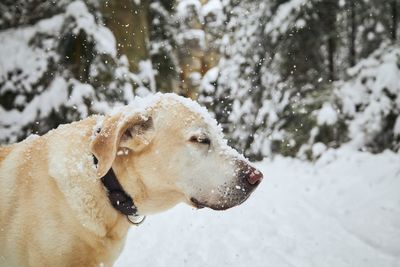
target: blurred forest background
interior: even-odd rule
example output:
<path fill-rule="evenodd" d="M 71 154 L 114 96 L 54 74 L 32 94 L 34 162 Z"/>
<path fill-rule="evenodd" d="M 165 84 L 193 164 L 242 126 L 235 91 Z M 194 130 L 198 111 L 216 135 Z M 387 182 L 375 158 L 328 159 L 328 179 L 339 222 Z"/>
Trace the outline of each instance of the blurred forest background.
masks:
<path fill-rule="evenodd" d="M 400 83 L 399 0 L 242 0 L 141 0 L 77 1 L 2 0 L 0 4 L 0 144 L 20 141 L 32 133 L 43 134 L 60 124 L 78 120 L 94 113 L 104 113 L 114 106 L 129 103 L 134 97 L 156 92 L 173 92 L 195 99 L 208 108 L 223 127 L 232 145 L 252 159 L 279 154 L 309 159 L 317 159 L 328 147 L 336 148 L 346 143 L 358 149 L 377 153 L 387 149 L 400 151 Z"/>

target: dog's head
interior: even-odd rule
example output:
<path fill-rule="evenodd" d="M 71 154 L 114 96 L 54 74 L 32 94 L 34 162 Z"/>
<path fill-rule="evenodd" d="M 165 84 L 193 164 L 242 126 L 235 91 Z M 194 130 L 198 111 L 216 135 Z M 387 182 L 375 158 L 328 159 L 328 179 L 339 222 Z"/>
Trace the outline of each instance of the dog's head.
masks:
<path fill-rule="evenodd" d="M 262 174 L 237 152 L 226 144 L 221 129 L 206 111 L 193 101 L 171 94 L 157 94 L 153 99 L 143 104 L 143 108 L 135 109 L 128 106 L 115 114 L 107 117 L 92 144 L 92 151 L 99 160 L 98 169 L 98 177 L 102 176 L 112 167 L 125 190 L 133 197 L 135 204 L 141 214 L 148 214 L 164 210 L 180 202 L 186 202 L 199 208 L 204 207 L 220 210 L 235 206 L 246 200 L 262 179 Z"/>

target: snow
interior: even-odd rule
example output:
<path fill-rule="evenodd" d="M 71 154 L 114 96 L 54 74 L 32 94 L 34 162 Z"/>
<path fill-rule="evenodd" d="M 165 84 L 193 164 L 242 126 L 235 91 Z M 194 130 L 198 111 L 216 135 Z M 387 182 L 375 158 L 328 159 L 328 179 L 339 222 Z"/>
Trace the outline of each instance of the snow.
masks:
<path fill-rule="evenodd" d="M 0 106 L 1 121 L 0 125 L 7 125 L 10 127 L 0 127 L 0 137 L 10 136 L 13 132 L 17 132 L 24 125 L 30 122 L 35 120 L 35 118 L 39 119 L 49 115 L 52 110 L 57 110 L 58 107 L 68 99 L 66 81 L 62 78 L 58 76 L 51 84 L 48 88 L 48 90 L 36 96 L 29 103 L 21 112 L 16 109 L 8 111 L 3 110 Z"/>
<path fill-rule="evenodd" d="M 351 78 L 343 83 L 339 83 L 339 88 L 336 93 L 337 97 L 341 103 L 344 115 L 348 118 L 349 136 L 353 145 L 357 147 L 361 147 L 367 145 L 372 142 L 381 131 L 385 122 L 385 118 L 391 113 L 397 113 L 400 108 L 400 85 L 398 81 L 400 74 L 400 69 L 398 65 L 398 59 L 400 56 L 400 49 L 396 46 L 381 45 L 383 46 L 377 50 L 367 58 L 361 61 L 347 72 Z"/>
<path fill-rule="evenodd" d="M 149 89 L 153 91 L 153 93 L 156 89 L 156 82 L 155 80 L 156 72 L 153 68 L 151 60 L 143 60 L 138 63 L 139 68 L 139 72 L 136 74 L 142 83 L 150 84 L 149 85 Z"/>
<path fill-rule="evenodd" d="M 398 136 L 400 135 L 400 116 L 398 116 L 395 123 L 394 130 L 394 134 Z"/>
<path fill-rule="evenodd" d="M 300 19 L 296 21 L 295 26 L 300 29 L 306 26 L 306 21 L 304 19 Z"/>
<path fill-rule="evenodd" d="M 195 72 L 191 72 L 189 76 L 189 80 L 191 84 L 195 86 L 199 86 L 202 80 L 202 76 L 201 73 L 194 71 Z"/>
<path fill-rule="evenodd" d="M 223 7 L 221 1 L 219 0 L 209 0 L 208 2 L 203 5 L 201 12 L 204 17 L 211 13 L 214 13 L 218 15 L 223 12 L 222 11 Z"/>
<path fill-rule="evenodd" d="M 176 78 L 180 79 L 183 65 L 190 56 L 197 56 L 209 68 L 208 56 L 218 51 L 219 63 L 204 74 L 197 69 L 189 74 L 189 83 L 198 88 L 199 100 L 214 111 L 235 146 L 250 155 L 259 156 L 273 155 L 283 151 L 279 146 L 300 146 L 299 151 L 290 154 L 311 159 L 313 163 L 280 157 L 257 163 L 267 177 L 251 199 L 241 206 L 225 212 L 206 210 L 195 211 L 183 205 L 165 213 L 150 217 L 144 225 L 130 232 L 127 245 L 117 266 L 139 265 L 158 266 L 400 266 L 400 180 L 399 154 L 386 151 L 378 155 L 356 152 L 349 149 L 380 151 L 386 147 L 399 152 L 400 124 L 400 47 L 398 43 L 389 43 L 389 37 L 382 38 L 390 28 L 375 18 L 377 14 L 365 0 L 365 6 L 370 18 L 360 21 L 356 42 L 358 59 L 355 66 L 347 70 L 347 30 L 341 29 L 347 22 L 346 0 L 339 0 L 337 48 L 335 63 L 339 67 L 335 83 L 329 83 L 324 73 L 316 74 L 309 82 L 320 84 L 320 88 L 311 84 L 299 88 L 282 76 L 284 64 L 300 37 L 316 26 L 315 14 L 322 1 L 288 0 L 275 3 L 271 1 L 179 0 L 171 11 L 158 1 L 151 1 L 152 13 L 161 15 L 154 18 L 153 25 L 164 34 L 157 33 L 148 45 L 150 57 L 163 55 Z M 221 127 L 206 110 L 190 100 L 171 94 L 151 94 L 157 91 L 156 77 L 158 73 L 150 59 L 138 62 L 138 73 L 130 73 L 128 57 L 117 54 L 115 38 L 103 19 L 99 5 L 92 1 L 75 0 L 60 4 L 60 10 L 48 13 L 43 9 L 45 16 L 0 30 L 0 93 L 6 105 L 0 107 L 0 142 L 12 142 L 22 139 L 32 131 L 47 132 L 52 113 L 70 122 L 94 113 L 107 113 L 116 106 L 113 112 L 126 112 L 127 116 L 143 111 L 162 97 L 177 101 L 202 117 L 223 141 Z M 64 50 L 82 32 L 87 39 L 91 55 L 85 59 L 90 66 L 88 81 L 72 70 L 69 52 Z M 104 117 L 98 116 L 93 132 L 101 127 Z M 371 54 L 363 51 L 376 48 L 375 43 L 381 43 L 381 47 Z M 327 47 L 321 46 L 318 55 L 325 57 Z M 17 13 L 4 12 L 5 22 Z M 344 146 L 338 150 L 331 150 L 330 146 Z M 300 118 L 293 123 L 290 115 Z M 237 153 L 228 149 L 222 153 Z M 133 0 L 137 6 L 143 1 Z M 125 103 L 129 103 L 128 108 L 121 108 Z M 38 137 L 31 134 L 27 139 Z M 82 165 L 76 164 L 77 171 Z"/>
<path fill-rule="evenodd" d="M 375 155 L 365 152 L 357 152 L 345 147 L 338 150 L 328 150 L 315 164 L 278 156 L 272 160 L 268 159 L 257 164 L 266 177 L 259 187 L 245 203 L 238 207 L 221 212 L 205 209 L 197 211 L 185 205 L 180 205 L 167 212 L 149 217 L 143 225 L 131 228 L 123 252 L 115 267 L 134 266 L 256 266 L 264 267 L 289 266 L 303 267 L 316 266 L 321 267 L 326 266 L 345 267 L 343 266 L 386 267 L 400 265 L 400 164 L 400 155 L 388 151 Z"/>
<path fill-rule="evenodd" d="M 202 17 L 205 18 L 212 16 L 214 16 L 211 21 L 206 21 L 210 27 L 215 26 L 221 25 L 224 21 L 224 17 L 223 6 L 220 0 L 210 0 L 202 6 L 201 13 Z"/>
<path fill-rule="evenodd" d="M 205 49 L 206 46 L 205 35 L 204 31 L 199 29 L 190 29 L 178 34 L 177 36 L 177 40 L 180 44 L 184 44 L 188 41 L 196 41 L 198 45 L 201 49 Z"/>
<path fill-rule="evenodd" d="M 0 127 L 0 138 L 4 138 L 8 136 L 13 136 L 13 133 L 17 132 L 27 124 L 33 121 L 43 119 L 50 115 L 52 111 L 58 111 L 62 105 L 76 109 L 83 117 L 87 117 L 89 113 L 87 108 L 84 104 L 85 99 L 93 98 L 94 92 L 93 87 L 88 84 L 83 84 L 76 80 L 72 79 L 68 81 L 61 77 L 56 77 L 47 88 L 44 92 L 35 96 L 25 107 L 22 111 L 14 109 L 7 111 L 0 107 L 0 114 L 1 116 L 0 125 L 5 127 Z M 71 83 L 72 87 L 71 92 L 68 96 L 68 87 Z"/>
<path fill-rule="evenodd" d="M 40 22 L 34 27 L 22 27 L 17 29 L 13 29 L 0 32 L 0 42 L 1 46 L 0 53 L 0 81 L 6 81 L 7 85 L 3 87 L 3 91 L 15 91 L 17 86 L 18 82 L 22 82 L 27 91 L 32 91 L 31 84 L 35 83 L 44 73 L 47 69 L 48 60 L 52 57 L 57 57 L 56 53 L 47 51 L 52 48 L 53 44 L 46 42 L 43 43 L 44 47 L 33 47 L 30 43 L 33 38 L 37 35 L 44 34 L 54 34 L 60 31 L 63 20 L 62 16 L 58 15 Z M 7 77 L 8 74 L 13 72 L 18 69 L 21 73 L 12 81 L 7 81 Z"/>
<path fill-rule="evenodd" d="M 214 92 L 215 90 L 215 86 L 211 85 L 215 82 L 216 82 L 219 74 L 219 69 L 218 67 L 214 67 L 210 69 L 209 69 L 202 79 L 200 86 L 201 86 L 203 92 L 210 93 L 210 94 Z"/>
<path fill-rule="evenodd" d="M 97 23 L 94 17 L 82 1 L 74 1 L 66 6 L 65 12 L 39 21 L 32 25 L 15 28 L 0 32 L 0 41 L 2 48 L 0 52 L 0 90 L 2 95 L 9 91 L 16 95 L 14 103 L 17 108 L 9 110 L 0 107 L 0 140 L 16 141 L 23 129 L 28 125 L 41 119 L 46 119 L 53 112 L 57 112 L 63 107 L 68 107 L 78 112 L 81 119 L 89 115 L 88 105 L 84 102 L 90 99 L 95 102 L 94 106 L 102 105 L 96 101 L 94 88 L 89 84 L 84 84 L 69 76 L 65 69 L 61 75 L 51 65 L 62 64 L 58 47 L 66 28 L 77 36 L 83 30 L 86 34 L 88 39 L 94 42 L 99 54 L 107 53 L 111 56 L 116 56 L 115 38 L 109 29 Z M 30 94 L 33 94 L 33 98 L 29 98 Z"/>
<path fill-rule="evenodd" d="M 312 154 L 314 158 L 317 158 L 323 154 L 323 152 L 325 152 L 327 148 L 326 145 L 320 142 L 315 143 L 312 147 Z"/>
<path fill-rule="evenodd" d="M 41 134 L 45 133 L 49 129 L 50 115 L 54 112 L 58 117 L 60 109 L 64 112 L 63 117 L 68 121 L 84 118 L 93 113 L 106 113 L 116 105 L 120 105 L 132 101 L 134 94 L 144 96 L 156 91 L 155 71 L 150 60 L 138 61 L 139 71 L 136 75 L 130 71 L 126 56 L 117 57 L 116 42 L 113 34 L 102 22 L 100 17 L 94 11 L 89 9 L 83 1 L 77 0 L 69 3 L 58 14 L 48 18 L 44 18 L 34 23 L 1 31 L 0 36 L 1 49 L 0 54 L 0 95 L 6 97 L 8 92 L 12 97 L 7 102 L 12 105 L 11 109 L 6 106 L 0 106 L 0 142 L 15 142 L 34 131 Z M 71 39 L 82 33 L 89 43 L 93 43 L 94 47 L 91 51 L 93 57 L 89 67 L 89 79 L 87 80 L 70 69 L 69 63 L 63 62 L 69 58 L 68 52 L 61 49 Z M 44 123 L 32 130 L 32 125 L 40 121 Z"/>
<path fill-rule="evenodd" d="M 66 16 L 74 18 L 76 25 L 72 32 L 76 35 L 82 30 L 88 34 L 93 38 L 98 51 L 109 54 L 114 57 L 115 57 L 117 53 L 116 48 L 116 41 L 112 32 L 107 28 L 103 26 L 96 24 L 95 21 L 94 16 L 89 12 L 85 3 L 81 1 L 75 1 L 67 6 L 66 11 Z"/>
<path fill-rule="evenodd" d="M 201 2 L 198 0 L 182 0 L 181 2 L 180 0 L 176 8 L 176 13 L 177 17 L 182 19 L 188 17 L 190 14 L 190 9 L 194 9 L 194 10 L 198 15 L 200 12 L 201 6 Z"/>
<path fill-rule="evenodd" d="M 337 114 L 335 110 L 330 103 L 327 102 L 323 104 L 323 106 L 319 112 L 318 115 L 317 119 L 318 125 L 324 125 L 324 124 L 328 125 L 332 125 L 336 123 L 337 121 Z"/>
<path fill-rule="evenodd" d="M 71 79 L 70 83 L 72 84 L 72 91 L 69 97 L 68 96 L 68 101 L 64 104 L 67 106 L 75 107 L 83 117 L 87 117 L 89 114 L 88 109 L 86 105 L 84 105 L 84 100 L 87 99 L 93 99 L 95 94 L 92 86 L 88 84 L 80 83 L 79 81 Z M 61 105 L 62 103 L 63 102 L 59 103 Z M 62 78 L 57 78 L 60 79 Z M 55 109 L 57 108 L 56 106 Z"/>
<path fill-rule="evenodd" d="M 274 40 L 276 40 L 278 33 L 286 32 L 291 25 L 292 24 L 301 28 L 305 26 L 305 21 L 301 21 L 293 22 L 290 15 L 294 12 L 297 12 L 308 2 L 304 0 L 291 0 L 286 3 L 280 5 L 274 16 L 270 22 L 266 25 L 265 29 L 265 33 L 271 33 Z"/>
<path fill-rule="evenodd" d="M 221 126 L 217 122 L 210 114 L 205 107 L 201 106 L 196 102 L 188 98 L 183 97 L 172 93 L 158 93 L 154 94 L 150 94 L 145 97 L 141 97 L 137 96 L 129 105 L 120 107 L 115 107 L 109 114 L 123 113 L 125 117 L 129 117 L 133 114 L 137 112 L 143 112 L 148 108 L 154 105 L 158 102 L 162 100 L 170 100 L 170 103 L 176 102 L 181 104 L 187 108 L 195 114 L 199 115 L 208 126 L 215 132 L 217 136 L 223 137 L 222 130 Z"/>

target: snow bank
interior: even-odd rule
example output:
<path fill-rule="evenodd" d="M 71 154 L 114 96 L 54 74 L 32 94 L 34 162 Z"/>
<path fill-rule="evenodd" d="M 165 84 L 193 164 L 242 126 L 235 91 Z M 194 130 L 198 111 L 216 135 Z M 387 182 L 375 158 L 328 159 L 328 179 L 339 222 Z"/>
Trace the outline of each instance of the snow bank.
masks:
<path fill-rule="evenodd" d="M 378 155 L 351 151 L 346 148 L 338 150 L 329 150 L 314 164 L 294 159 L 280 157 L 257 164 L 263 171 L 266 178 L 250 199 L 240 206 L 223 212 L 218 212 L 205 209 L 197 211 L 184 205 L 179 206 L 167 212 L 149 217 L 144 224 L 137 228 L 133 227 L 130 232 L 122 255 L 115 266 L 119 267 L 130 266 L 241 266 L 267 267 L 286 266 L 306 267 L 313 266 L 332 266 L 339 267 L 350 266 L 381 267 L 400 266 L 400 193 L 400 156 L 388 151 Z"/>

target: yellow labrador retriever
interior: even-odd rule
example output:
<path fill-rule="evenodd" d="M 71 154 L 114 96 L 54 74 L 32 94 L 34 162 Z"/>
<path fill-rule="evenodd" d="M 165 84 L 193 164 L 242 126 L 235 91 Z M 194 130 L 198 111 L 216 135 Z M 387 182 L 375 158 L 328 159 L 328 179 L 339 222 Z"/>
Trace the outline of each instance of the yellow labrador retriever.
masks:
<path fill-rule="evenodd" d="M 121 252 L 131 221 L 135 222 L 137 217 L 163 211 L 182 201 L 199 208 L 206 207 L 219 210 L 230 208 L 243 202 L 261 181 L 263 175 L 224 141 L 221 130 L 205 110 L 193 101 L 171 94 L 157 94 L 120 109 L 107 116 L 93 116 L 77 122 L 61 126 L 41 137 L 31 136 L 22 142 L 0 148 L 0 266 L 111 266 Z"/>

